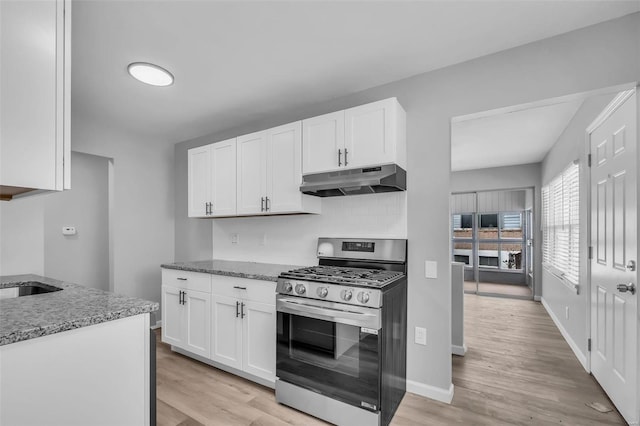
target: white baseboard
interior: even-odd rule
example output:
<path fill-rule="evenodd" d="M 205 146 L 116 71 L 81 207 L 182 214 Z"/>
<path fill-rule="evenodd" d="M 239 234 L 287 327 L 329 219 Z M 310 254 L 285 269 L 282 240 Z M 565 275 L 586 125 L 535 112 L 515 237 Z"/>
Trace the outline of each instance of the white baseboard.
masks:
<path fill-rule="evenodd" d="M 542 298 L 543 297 L 535 295 L 534 297 L 534 301 L 539 302 L 541 302 Z"/>
<path fill-rule="evenodd" d="M 587 360 L 586 356 L 580 349 L 580 348 L 565 329 L 560 321 L 543 297 L 541 300 L 542 304 L 551 318 L 574 353 L 578 360 L 586 371 L 590 374 L 589 368 L 587 364 Z"/>
<path fill-rule="evenodd" d="M 448 390 L 441 388 L 432 386 L 422 383 L 416 382 L 411 380 L 407 380 L 406 383 L 407 387 L 407 391 L 412 393 L 432 399 L 449 404 L 450 404 L 453 398 L 454 392 L 454 386 L 455 385 L 451 384 Z"/>
<path fill-rule="evenodd" d="M 153 330 L 157 329 L 162 327 L 162 321 L 160 320 L 156 322 L 156 324 L 151 326 L 150 328 Z"/>
<path fill-rule="evenodd" d="M 461 346 L 457 345 L 452 345 L 451 349 L 453 355 L 461 356 L 465 356 L 467 349 L 466 343 Z"/>

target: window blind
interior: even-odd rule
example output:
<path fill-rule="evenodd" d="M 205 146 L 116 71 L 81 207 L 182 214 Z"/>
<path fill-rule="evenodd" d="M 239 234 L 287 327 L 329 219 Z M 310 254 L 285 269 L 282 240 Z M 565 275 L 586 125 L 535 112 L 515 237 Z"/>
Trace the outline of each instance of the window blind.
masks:
<path fill-rule="evenodd" d="M 542 249 L 543 265 L 557 269 L 563 277 L 573 283 L 578 285 L 579 275 L 579 165 L 572 164 L 546 186 L 542 188 L 542 220 L 543 242 Z"/>

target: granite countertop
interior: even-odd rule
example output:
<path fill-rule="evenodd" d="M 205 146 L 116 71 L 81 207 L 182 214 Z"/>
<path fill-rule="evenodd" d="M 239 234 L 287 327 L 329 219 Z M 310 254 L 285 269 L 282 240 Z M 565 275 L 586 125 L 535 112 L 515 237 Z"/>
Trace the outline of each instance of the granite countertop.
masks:
<path fill-rule="evenodd" d="M 202 261 L 180 262 L 168 264 L 161 264 L 162 268 L 172 269 L 213 274 L 268 281 L 276 281 L 279 274 L 286 271 L 302 268 L 302 266 L 237 261 L 217 260 L 204 260 Z"/>
<path fill-rule="evenodd" d="M 0 346 L 96 324 L 145 313 L 153 312 L 159 309 L 158 303 L 103 291 L 36 275 L 29 274 L 25 275 L 0 276 L 0 288 L 12 287 L 32 281 L 36 281 L 63 289 L 62 291 L 12 298 L 0 299 Z"/>

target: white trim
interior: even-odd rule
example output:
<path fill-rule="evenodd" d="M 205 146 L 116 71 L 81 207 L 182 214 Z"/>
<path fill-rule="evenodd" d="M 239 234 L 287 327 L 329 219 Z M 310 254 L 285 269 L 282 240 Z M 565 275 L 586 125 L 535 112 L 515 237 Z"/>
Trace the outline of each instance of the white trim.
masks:
<path fill-rule="evenodd" d="M 576 357 L 586 371 L 590 373 L 589 367 L 587 363 L 587 357 L 580 349 L 580 348 L 565 329 L 562 324 L 544 298 L 541 299 L 542 304 L 547 312 L 562 335 L 565 340 L 568 344 L 574 353 Z"/>
<path fill-rule="evenodd" d="M 453 398 L 454 392 L 454 387 L 453 382 L 450 386 L 448 390 L 441 388 L 410 380 L 407 380 L 406 383 L 407 392 L 409 392 L 445 403 L 450 404 Z"/>
<path fill-rule="evenodd" d="M 154 326 L 153 324 L 150 328 L 153 330 L 155 330 L 162 327 L 162 321 L 160 320 L 158 320 Z"/>
<path fill-rule="evenodd" d="M 451 349 L 453 355 L 461 356 L 465 356 L 467 349 L 466 343 L 461 346 L 459 345 L 452 345 Z"/>
<path fill-rule="evenodd" d="M 607 106 L 594 120 L 587 128 L 586 131 L 589 136 L 592 133 L 606 121 L 619 107 L 625 103 L 625 101 L 635 94 L 636 89 L 632 87 L 632 89 L 620 92 Z"/>

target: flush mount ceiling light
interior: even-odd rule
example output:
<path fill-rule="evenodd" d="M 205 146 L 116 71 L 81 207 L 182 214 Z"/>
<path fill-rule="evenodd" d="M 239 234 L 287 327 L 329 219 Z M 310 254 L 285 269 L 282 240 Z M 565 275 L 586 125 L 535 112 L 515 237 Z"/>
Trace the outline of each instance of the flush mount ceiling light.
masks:
<path fill-rule="evenodd" d="M 168 86 L 174 83 L 174 77 L 169 71 L 159 66 L 149 63 L 139 62 L 135 62 L 128 65 L 127 69 L 130 75 L 136 79 L 144 83 L 155 86 Z"/>

